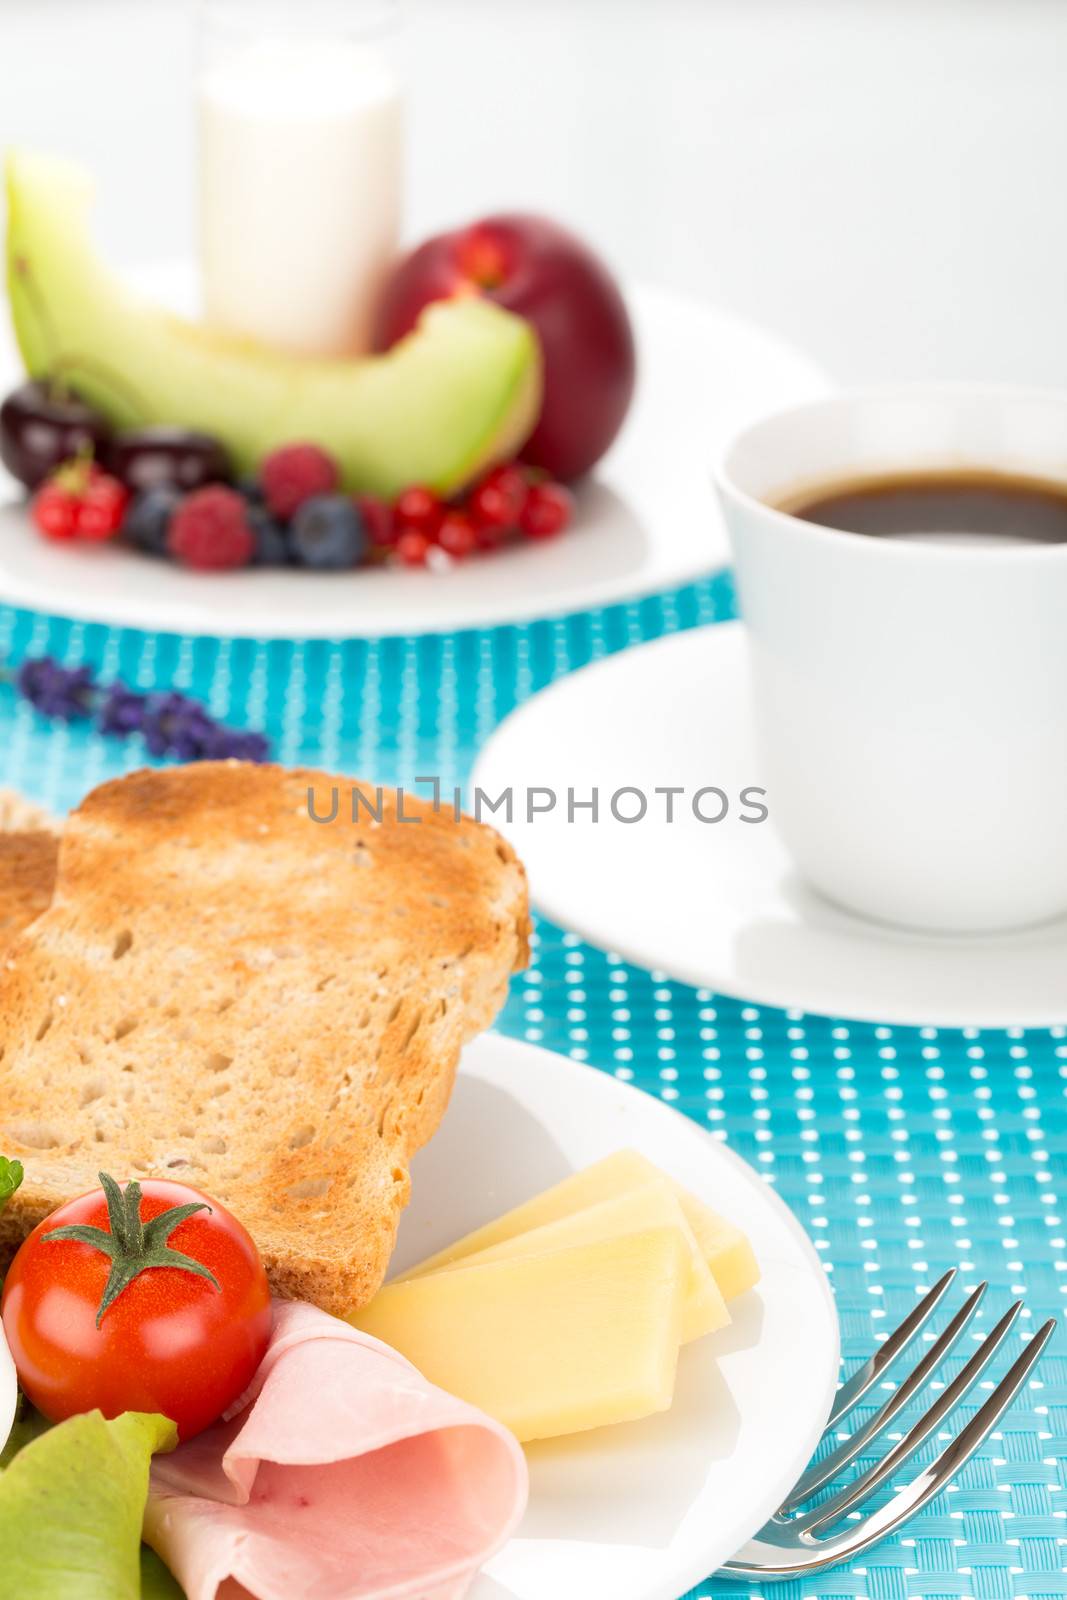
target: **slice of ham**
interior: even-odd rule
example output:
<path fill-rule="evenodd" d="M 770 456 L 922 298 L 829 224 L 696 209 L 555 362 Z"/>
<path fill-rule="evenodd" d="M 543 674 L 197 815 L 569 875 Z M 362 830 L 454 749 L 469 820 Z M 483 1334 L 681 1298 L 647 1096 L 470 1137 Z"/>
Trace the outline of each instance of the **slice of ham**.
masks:
<path fill-rule="evenodd" d="M 266 1355 L 238 1412 L 153 1464 L 144 1536 L 175 1574 L 191 1600 L 391 1600 L 459 1600 L 486 1559 L 510 1537 L 526 1506 L 527 1470 L 521 1447 L 502 1425 L 429 1383 L 402 1356 L 380 1342 L 309 1305 L 276 1301 L 273 1336 Z"/>

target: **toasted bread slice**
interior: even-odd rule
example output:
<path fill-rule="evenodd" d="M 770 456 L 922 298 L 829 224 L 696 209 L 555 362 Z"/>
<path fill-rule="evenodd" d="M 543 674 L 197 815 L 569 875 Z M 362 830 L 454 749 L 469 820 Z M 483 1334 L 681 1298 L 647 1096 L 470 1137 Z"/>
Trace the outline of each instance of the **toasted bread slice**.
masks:
<path fill-rule="evenodd" d="M 17 790 L 6 786 L 0 786 L 0 831 L 37 831 L 58 832 L 61 823 L 49 811 Z"/>
<path fill-rule="evenodd" d="M 56 1204 L 95 1185 L 102 1169 L 121 1181 L 151 1175 L 181 1179 L 218 1197 L 246 1224 L 260 1248 L 275 1292 L 343 1313 L 366 1303 L 383 1279 L 409 1186 L 408 1159 L 434 1132 L 448 1102 L 461 1046 L 491 1021 L 505 997 L 509 975 L 526 960 L 529 923 L 524 872 L 511 850 L 491 829 L 420 802 L 385 791 L 380 821 L 351 814 L 352 779 L 229 762 L 134 773 L 94 790 L 64 826 L 53 903 L 0 957 L 0 1152 L 24 1161 L 26 1179 L 0 1218 L 0 1260 Z M 359 791 L 375 811 L 381 792 L 362 784 Z"/>
<path fill-rule="evenodd" d="M 16 935 L 46 909 L 52 898 L 59 842 L 56 833 L 39 829 L 0 833 L 0 957 Z"/>

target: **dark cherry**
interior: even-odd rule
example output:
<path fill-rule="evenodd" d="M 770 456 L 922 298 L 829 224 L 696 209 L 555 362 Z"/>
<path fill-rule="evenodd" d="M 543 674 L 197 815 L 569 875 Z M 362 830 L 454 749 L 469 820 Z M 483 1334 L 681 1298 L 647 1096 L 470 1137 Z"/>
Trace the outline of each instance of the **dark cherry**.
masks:
<path fill-rule="evenodd" d="M 100 456 L 111 436 L 110 429 L 102 417 L 76 396 L 58 386 L 39 381 L 29 381 L 8 395 L 0 407 L 0 458 L 9 472 L 29 490 L 35 490 L 63 463 L 81 454 Z"/>
<path fill-rule="evenodd" d="M 139 493 L 158 488 L 170 488 L 186 493 L 210 484 L 229 483 L 232 477 L 232 467 L 226 452 L 218 440 L 209 435 L 172 426 L 151 426 L 121 433 L 111 443 L 106 458 L 107 469 L 120 479 L 132 492 Z"/>

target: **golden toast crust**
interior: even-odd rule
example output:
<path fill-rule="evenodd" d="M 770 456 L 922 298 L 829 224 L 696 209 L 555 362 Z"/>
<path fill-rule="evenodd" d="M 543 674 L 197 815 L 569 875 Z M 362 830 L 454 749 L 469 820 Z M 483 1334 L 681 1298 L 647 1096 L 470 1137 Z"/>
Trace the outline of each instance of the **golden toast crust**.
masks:
<path fill-rule="evenodd" d="M 47 908 L 52 898 L 58 850 L 58 836 L 51 831 L 34 830 L 28 831 L 0 832 L 0 957 L 17 934 Z"/>
<path fill-rule="evenodd" d="M 369 1300 L 384 1276 L 409 1187 L 408 1160 L 434 1131 L 447 1105 L 462 1044 L 489 1024 L 505 998 L 509 974 L 526 961 L 529 925 L 524 872 L 508 845 L 487 827 L 404 797 L 401 822 L 395 795 L 386 790 L 381 822 L 352 822 L 348 799 L 354 781 L 309 771 L 223 762 L 138 772 L 93 790 L 63 829 L 53 903 L 0 954 L 0 1152 L 23 1160 L 27 1178 L 0 1219 L 0 1261 L 56 1204 L 93 1186 L 101 1169 L 120 1179 L 166 1175 L 202 1188 L 233 1209 L 258 1242 L 275 1292 L 343 1313 Z M 329 816 L 334 787 L 341 797 L 336 821 L 320 824 L 309 817 L 308 790 L 315 791 L 315 815 Z"/>

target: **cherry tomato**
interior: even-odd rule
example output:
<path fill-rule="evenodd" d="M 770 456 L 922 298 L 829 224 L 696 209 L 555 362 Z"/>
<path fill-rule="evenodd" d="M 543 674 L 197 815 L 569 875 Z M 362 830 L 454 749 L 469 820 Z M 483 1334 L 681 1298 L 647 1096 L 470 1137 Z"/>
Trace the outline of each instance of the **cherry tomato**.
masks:
<path fill-rule="evenodd" d="M 4 1330 L 22 1387 L 33 1404 L 53 1422 L 97 1407 L 110 1419 L 128 1410 L 159 1412 L 173 1419 L 183 1440 L 209 1426 L 247 1388 L 265 1352 L 272 1328 L 270 1293 L 263 1265 L 248 1232 L 225 1208 L 185 1184 L 157 1179 L 120 1187 L 101 1174 L 102 1187 L 65 1204 L 40 1223 L 22 1244 L 8 1271 L 0 1304 Z"/>

